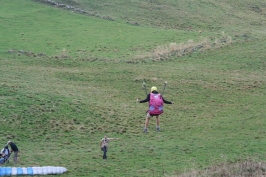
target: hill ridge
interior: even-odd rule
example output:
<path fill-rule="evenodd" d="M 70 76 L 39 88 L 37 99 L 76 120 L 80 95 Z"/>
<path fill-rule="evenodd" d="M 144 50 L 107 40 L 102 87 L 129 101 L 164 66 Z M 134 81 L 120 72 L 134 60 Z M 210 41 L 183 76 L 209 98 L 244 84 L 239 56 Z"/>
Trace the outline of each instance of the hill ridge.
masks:
<path fill-rule="evenodd" d="M 114 18 L 111 17 L 107 15 L 107 16 L 100 15 L 99 13 L 95 12 L 87 11 L 82 9 L 78 7 L 76 7 L 69 5 L 61 3 L 57 3 L 56 1 L 50 0 L 36 0 L 34 1 L 39 2 L 53 6 L 57 8 L 60 8 L 74 12 L 82 14 L 96 17 L 101 18 L 107 20 L 114 21 Z"/>

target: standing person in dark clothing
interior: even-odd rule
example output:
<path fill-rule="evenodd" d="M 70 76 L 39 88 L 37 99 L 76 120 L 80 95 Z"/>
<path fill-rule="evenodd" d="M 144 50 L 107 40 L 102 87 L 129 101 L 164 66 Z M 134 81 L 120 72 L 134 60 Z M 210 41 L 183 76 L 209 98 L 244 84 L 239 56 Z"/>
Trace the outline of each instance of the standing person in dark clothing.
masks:
<path fill-rule="evenodd" d="M 13 155 L 14 163 L 15 163 L 19 162 L 17 160 L 19 150 L 15 143 L 11 142 L 13 141 L 8 141 L 8 143 L 6 144 L 10 145 L 11 151 L 11 153 L 14 152 L 14 157 Z"/>
<path fill-rule="evenodd" d="M 157 92 L 157 87 L 153 86 L 152 88 L 151 86 L 151 93 L 148 94 L 145 100 L 141 100 L 137 99 L 137 102 L 141 103 L 148 102 L 149 102 L 149 109 L 147 112 L 146 118 L 145 125 L 143 132 L 146 133 L 148 132 L 148 128 L 149 122 L 151 117 L 156 116 L 156 131 L 159 132 L 160 130 L 160 119 L 159 115 L 163 113 L 163 105 L 164 103 L 169 104 L 173 104 L 175 103 L 165 100 L 162 96 L 162 95 Z"/>
<path fill-rule="evenodd" d="M 107 136 L 103 136 L 105 137 L 101 140 L 100 145 L 101 150 L 104 152 L 103 157 L 103 159 L 107 160 L 107 156 L 108 142 L 111 140 L 117 140 L 120 138 L 107 138 Z"/>

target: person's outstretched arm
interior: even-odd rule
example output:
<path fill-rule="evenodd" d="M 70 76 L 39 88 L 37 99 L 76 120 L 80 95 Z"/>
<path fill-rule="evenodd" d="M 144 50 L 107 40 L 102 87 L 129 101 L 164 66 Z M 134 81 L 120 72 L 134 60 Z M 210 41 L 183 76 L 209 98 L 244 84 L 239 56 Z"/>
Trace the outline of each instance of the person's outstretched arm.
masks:
<path fill-rule="evenodd" d="M 164 103 L 169 104 L 175 104 L 173 102 L 165 100 L 162 96 L 162 98 Z"/>
<path fill-rule="evenodd" d="M 137 102 L 142 103 L 150 101 L 150 94 L 148 94 L 146 98 L 147 99 L 141 100 L 137 99 Z"/>

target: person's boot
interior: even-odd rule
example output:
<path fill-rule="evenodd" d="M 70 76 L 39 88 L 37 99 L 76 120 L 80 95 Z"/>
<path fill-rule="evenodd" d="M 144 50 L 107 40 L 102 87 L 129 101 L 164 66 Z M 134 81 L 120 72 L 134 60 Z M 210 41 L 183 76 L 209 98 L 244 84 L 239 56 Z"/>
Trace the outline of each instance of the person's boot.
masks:
<path fill-rule="evenodd" d="M 148 128 L 144 128 L 143 133 L 148 133 Z"/>

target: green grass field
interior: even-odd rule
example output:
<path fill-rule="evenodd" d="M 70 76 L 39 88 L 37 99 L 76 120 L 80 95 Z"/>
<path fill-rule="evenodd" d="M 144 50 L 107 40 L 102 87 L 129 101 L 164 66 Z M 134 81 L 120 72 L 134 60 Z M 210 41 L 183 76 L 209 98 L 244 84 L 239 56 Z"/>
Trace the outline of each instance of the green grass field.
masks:
<path fill-rule="evenodd" d="M 94 177 L 99 176 L 129 176 L 142 177 L 177 176 L 193 170 L 203 170 L 213 165 L 246 161 L 266 162 L 265 116 L 266 72 L 265 38 L 266 16 L 266 4 L 260 1 L 249 0 L 233 2 L 229 1 L 218 2 L 213 0 L 197 1 L 148 0 L 144 1 L 89 1 L 79 0 L 57 1 L 114 18 L 112 21 L 51 6 L 37 1 L 19 0 L 5 1 L 0 5 L 0 39 L 2 44 L 0 48 L 0 98 L 1 142 L 3 147 L 8 140 L 13 140 L 20 149 L 19 165 L 11 162 L 7 165 L 24 167 L 33 166 L 62 166 L 67 168 L 68 172 L 59 176 L 65 177 L 82 176 Z M 155 85 L 161 91 L 165 81 L 169 81 L 163 98 L 176 104 L 165 106 L 165 112 L 161 117 L 161 132 L 155 132 L 155 119 L 151 120 L 148 134 L 142 133 L 147 105 L 136 103 L 136 98 L 145 99 L 145 94 L 141 87 L 144 81 L 149 88 Z M 121 139 L 110 143 L 107 161 L 103 161 L 99 145 L 104 135 Z M 133 25 L 136 21 L 140 25 Z"/>

